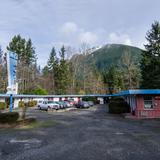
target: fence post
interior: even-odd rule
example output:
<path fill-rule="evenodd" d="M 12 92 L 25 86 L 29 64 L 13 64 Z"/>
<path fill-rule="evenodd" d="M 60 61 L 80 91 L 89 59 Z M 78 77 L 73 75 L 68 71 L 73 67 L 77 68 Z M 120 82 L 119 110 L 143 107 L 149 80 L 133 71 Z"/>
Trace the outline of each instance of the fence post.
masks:
<path fill-rule="evenodd" d="M 13 96 L 14 95 L 10 94 L 10 112 L 12 112 L 13 106 Z"/>

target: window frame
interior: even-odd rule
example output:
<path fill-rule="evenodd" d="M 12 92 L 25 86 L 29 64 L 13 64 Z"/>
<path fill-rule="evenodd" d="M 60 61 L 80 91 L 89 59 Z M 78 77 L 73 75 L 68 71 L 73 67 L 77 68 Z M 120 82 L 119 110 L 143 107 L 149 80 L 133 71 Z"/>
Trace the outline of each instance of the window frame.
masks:
<path fill-rule="evenodd" d="M 153 104 L 154 99 L 153 96 L 143 96 L 144 108 L 144 110 L 153 110 L 154 108 L 154 104 L 153 106 L 154 102 Z M 150 105 L 152 107 L 144 107 L 148 104 L 146 104 L 147 101 L 149 105 L 149 102 L 151 102 Z M 149 99 L 149 97 L 150 97 L 150 98 Z M 148 99 L 147 100 L 147 98 L 148 98 Z"/>

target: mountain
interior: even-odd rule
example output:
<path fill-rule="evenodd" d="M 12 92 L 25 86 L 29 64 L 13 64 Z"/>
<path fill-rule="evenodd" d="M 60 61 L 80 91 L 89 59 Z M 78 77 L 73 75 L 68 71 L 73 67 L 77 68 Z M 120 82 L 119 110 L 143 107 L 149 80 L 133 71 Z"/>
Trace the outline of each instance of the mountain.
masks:
<path fill-rule="evenodd" d="M 118 92 L 120 88 L 121 89 L 126 90 L 130 88 L 139 88 L 140 77 L 140 73 L 139 64 L 143 50 L 139 49 L 140 48 L 119 44 L 108 44 L 98 49 L 97 49 L 91 52 L 84 52 L 87 54 L 75 54 L 70 60 L 70 66 L 72 71 L 73 85 L 75 88 L 76 86 L 76 92 L 93 93 L 106 93 L 106 88 L 104 87 L 109 87 L 109 83 L 108 85 L 104 84 L 103 77 L 104 73 L 107 73 L 107 69 L 109 69 L 113 64 L 116 68 L 116 72 L 117 74 L 121 74 L 121 76 L 117 75 L 118 79 L 117 78 L 114 84 L 115 90 L 115 92 Z M 114 82 L 112 81 L 106 80 L 109 82 Z M 130 73 L 128 70 L 129 67 Z M 126 65 L 123 64 L 126 63 Z M 130 77 L 127 76 L 130 75 Z M 132 76 L 131 74 L 132 71 Z"/>
<path fill-rule="evenodd" d="M 123 56 L 126 52 L 130 54 L 133 59 L 136 63 L 139 63 L 143 50 L 139 49 L 140 48 L 125 45 L 119 44 L 108 44 L 104 46 L 103 47 L 88 55 L 87 56 L 85 62 L 86 60 L 86 63 L 94 64 L 99 71 L 101 71 L 112 65 L 120 66 L 122 65 L 122 61 L 121 60 Z"/>

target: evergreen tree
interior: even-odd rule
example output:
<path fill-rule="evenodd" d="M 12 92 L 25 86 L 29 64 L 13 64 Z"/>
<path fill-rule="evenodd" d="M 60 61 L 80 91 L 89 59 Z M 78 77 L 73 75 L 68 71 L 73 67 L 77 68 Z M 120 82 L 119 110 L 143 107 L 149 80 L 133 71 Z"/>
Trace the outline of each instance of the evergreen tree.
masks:
<path fill-rule="evenodd" d="M 34 62 L 36 62 L 36 58 L 35 49 L 33 46 L 31 39 L 30 39 L 27 41 L 19 35 L 15 36 L 14 36 L 11 41 L 7 47 L 8 50 L 12 51 L 17 53 L 18 57 L 18 58 L 23 64 L 27 64 L 28 66 Z"/>
<path fill-rule="evenodd" d="M 56 56 L 56 52 L 54 46 L 51 51 L 50 56 L 48 61 L 48 65 L 47 65 L 50 72 L 54 73 L 56 62 L 57 57 Z"/>
<path fill-rule="evenodd" d="M 6 93 L 7 83 L 7 68 L 6 63 L 4 63 L 3 51 L 2 50 L 0 45 L 0 93 Z"/>
<path fill-rule="evenodd" d="M 11 41 L 7 47 L 7 50 L 9 50 L 17 53 L 19 61 L 20 60 L 21 60 L 25 54 L 25 46 L 26 40 L 20 37 L 22 36 L 18 35 L 16 36 L 14 36 Z"/>
<path fill-rule="evenodd" d="M 50 57 L 49 57 L 47 66 L 44 68 L 45 74 L 48 74 L 50 78 L 51 82 L 51 87 L 52 89 L 51 94 L 55 93 L 56 84 L 55 86 L 55 84 L 57 76 L 58 64 L 58 60 L 56 54 L 55 48 L 53 47 L 50 54 Z"/>
<path fill-rule="evenodd" d="M 67 92 L 67 91 L 69 84 L 69 65 L 67 61 L 65 59 L 65 48 L 63 45 L 60 52 L 59 51 L 60 55 L 60 63 L 57 70 L 55 83 L 56 85 L 56 93 L 59 94 L 66 94 Z"/>
<path fill-rule="evenodd" d="M 64 46 L 63 45 L 59 53 L 61 58 L 61 63 L 63 61 L 64 63 L 65 59 L 65 53 L 66 51 Z"/>
<path fill-rule="evenodd" d="M 151 30 L 147 32 L 147 34 L 146 38 L 149 44 L 145 45 L 146 51 L 143 52 L 142 56 L 141 65 L 141 69 L 142 79 L 141 88 L 157 89 L 160 88 L 160 23 L 156 21 L 152 24 L 152 26 Z"/>
<path fill-rule="evenodd" d="M 116 70 L 118 69 L 114 66 L 112 66 L 106 71 L 108 72 L 104 71 L 102 74 L 102 76 L 104 84 L 106 84 L 107 88 L 108 88 L 109 94 L 114 94 L 112 93 L 119 92 L 122 88 L 123 90 L 124 85 L 123 83 L 123 79 L 119 70 Z"/>
<path fill-rule="evenodd" d="M 48 66 L 45 66 L 42 71 L 42 73 L 45 77 L 46 76 L 50 73 L 49 72 Z"/>
<path fill-rule="evenodd" d="M 27 65 L 30 65 L 32 63 L 36 63 L 36 59 L 35 48 L 33 46 L 31 39 L 30 39 L 26 42 L 25 55 L 25 61 Z"/>
<path fill-rule="evenodd" d="M 36 62 L 37 58 L 36 59 L 35 49 L 33 46 L 31 39 L 26 40 L 26 39 L 21 37 L 20 35 L 17 35 L 13 37 L 11 41 L 7 47 L 8 50 L 17 53 L 18 57 L 17 74 L 17 79 L 20 80 L 19 83 L 19 92 L 21 93 L 28 92 L 28 93 L 32 90 L 35 85 L 36 87 L 37 80 L 36 82 L 37 72 L 37 66 Z"/>
<path fill-rule="evenodd" d="M 0 66 L 2 64 L 3 58 L 3 52 L 1 48 L 1 45 L 0 48 Z"/>

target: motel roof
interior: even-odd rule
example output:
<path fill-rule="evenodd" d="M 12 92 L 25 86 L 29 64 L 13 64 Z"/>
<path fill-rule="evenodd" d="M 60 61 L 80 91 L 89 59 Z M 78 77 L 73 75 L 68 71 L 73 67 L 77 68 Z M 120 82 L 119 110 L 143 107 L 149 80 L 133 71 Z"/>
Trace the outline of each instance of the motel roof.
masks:
<path fill-rule="evenodd" d="M 111 94 L 96 94 L 80 95 L 13 95 L 13 98 L 49 98 L 53 97 L 55 98 L 70 97 L 74 98 L 72 97 L 109 97 L 120 96 L 135 95 L 160 95 L 160 89 L 135 89 L 137 90 L 132 90 L 122 91 L 122 92 L 110 95 Z M 8 94 L 0 94 L 0 98 L 8 98 L 11 96 Z"/>
<path fill-rule="evenodd" d="M 134 95 L 156 95 L 160 94 L 160 89 L 137 89 L 135 90 L 131 90 L 123 91 L 117 94 L 113 94 L 112 96 L 119 96 Z"/>
<path fill-rule="evenodd" d="M 26 94 L 22 95 L 24 94 L 20 95 L 22 94 L 18 95 L 20 94 L 16 95 L 14 93 L 13 98 L 63 98 L 68 97 L 72 98 L 77 97 L 82 97 L 80 98 L 85 97 L 106 97 L 110 96 L 106 94 L 94 94 L 80 95 L 24 95 Z M 10 94 L 0 94 L 0 98 L 9 98 L 10 96 Z"/>

